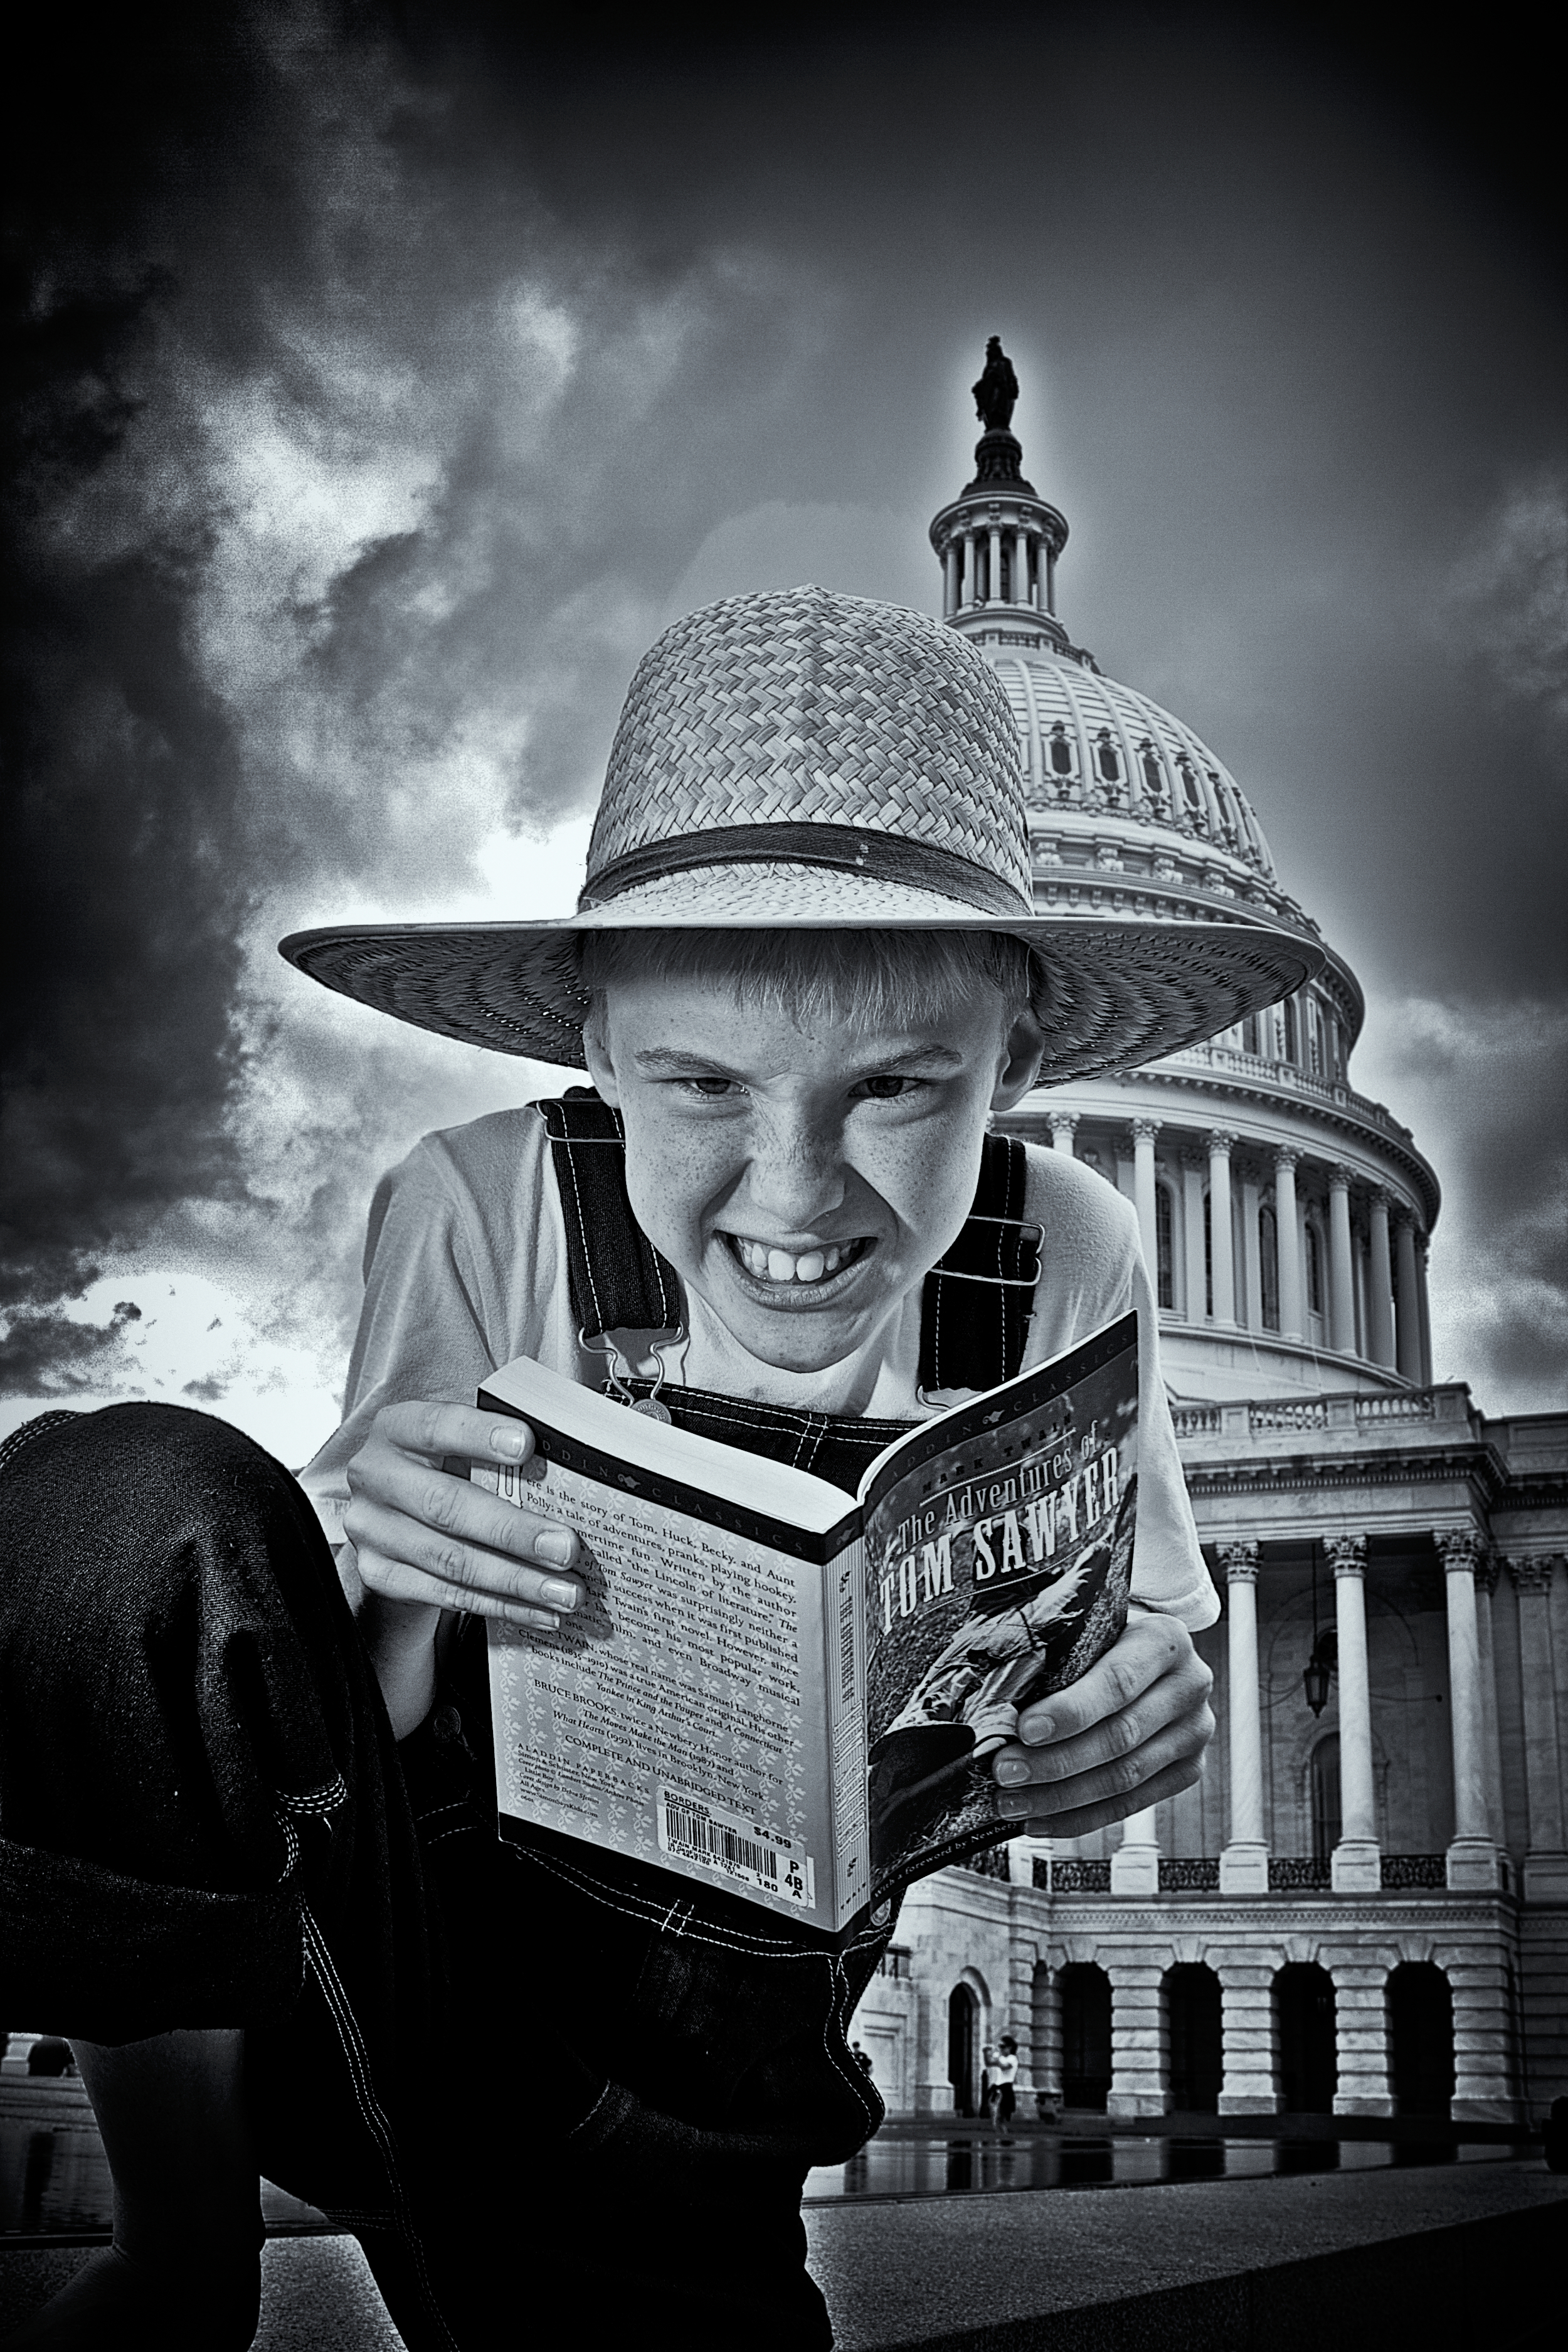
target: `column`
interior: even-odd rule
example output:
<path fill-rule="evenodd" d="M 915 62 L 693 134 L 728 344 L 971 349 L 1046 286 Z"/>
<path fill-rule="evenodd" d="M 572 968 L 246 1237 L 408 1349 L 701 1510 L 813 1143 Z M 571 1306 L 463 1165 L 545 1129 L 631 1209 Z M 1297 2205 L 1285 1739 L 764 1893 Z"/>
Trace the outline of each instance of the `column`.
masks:
<path fill-rule="evenodd" d="M 1402 1211 L 1395 1220 L 1395 1244 L 1397 1268 L 1396 1328 L 1396 1361 L 1400 1374 L 1415 1387 L 1422 1383 L 1422 1352 L 1415 1221 L 1409 1211 Z"/>
<path fill-rule="evenodd" d="M 1228 1895 L 1268 1893 L 1268 1853 L 1264 1823 L 1261 1726 L 1256 1596 L 1259 1547 L 1255 1541 L 1220 1545 L 1218 1558 L 1226 1578 L 1228 1651 L 1226 1706 L 1229 1774 L 1229 1841 L 1220 1855 L 1220 1892 Z"/>
<path fill-rule="evenodd" d="M 1045 608 L 1049 614 L 1055 615 L 1055 577 L 1056 557 L 1055 551 L 1047 546 L 1045 559 L 1046 584 Z"/>
<path fill-rule="evenodd" d="M 1070 1157 L 1075 1155 L 1074 1139 L 1079 1115 L 1068 1112 L 1053 1111 L 1050 1115 L 1050 1121 L 1053 1149 Z"/>
<path fill-rule="evenodd" d="M 1110 1860 L 1110 1891 L 1114 1895 L 1150 1896 L 1159 1894 L 1159 1850 L 1155 1807 L 1148 1807 L 1126 1818 L 1123 1823 L 1121 1843 Z"/>
<path fill-rule="evenodd" d="M 1062 2074 L 1063 2046 L 1059 1970 L 1037 1962 L 1034 1973 L 1031 2006 L 1032 2062 L 1037 2109 L 1043 2118 L 1059 2119 L 1063 2103 Z"/>
<path fill-rule="evenodd" d="M 1390 2116 L 1394 2111 L 1390 2081 L 1390 2058 L 1386 1989 L 1388 1968 L 1376 1960 L 1329 1964 L 1335 1992 L 1338 2084 L 1332 2106 L 1335 2115 Z"/>
<path fill-rule="evenodd" d="M 1300 1156 L 1294 1149 L 1284 1147 L 1276 1151 L 1276 1210 L 1280 1325 L 1280 1337 L 1300 1342 L 1305 1335 L 1302 1294 L 1302 1246 L 1294 1174 Z"/>
<path fill-rule="evenodd" d="M 1220 2115 L 1279 2112 L 1283 2104 L 1279 2086 L 1276 2017 L 1273 1998 L 1274 1958 L 1259 1955 L 1257 1963 L 1217 1966 L 1222 1993 L 1223 2077 L 1217 2109 Z"/>
<path fill-rule="evenodd" d="M 1388 1213 L 1389 1194 L 1378 1187 L 1371 1194 L 1368 1279 L 1369 1357 L 1373 1362 L 1388 1369 L 1395 1369 Z"/>
<path fill-rule="evenodd" d="M 1512 2123 L 1522 2119 L 1522 2107 L 1513 2089 L 1515 2024 L 1502 1951 L 1472 1945 L 1446 1966 L 1453 1997 L 1456 2082 L 1448 2112 L 1453 2122 Z"/>
<path fill-rule="evenodd" d="M 1553 1564 L 1551 1558 L 1514 1558 L 1508 1562 L 1519 1598 L 1526 1787 L 1529 1834 L 1523 1876 L 1526 1901 L 1568 1901 L 1568 1842 L 1565 1826 L 1550 1600 Z"/>
<path fill-rule="evenodd" d="M 993 524 L 989 530 L 989 563 L 987 576 L 987 602 L 993 604 L 1000 601 L 1002 574 L 1001 555 L 1001 530 L 999 524 Z"/>
<path fill-rule="evenodd" d="M 1330 1347 L 1338 1353 L 1352 1354 L 1355 1347 L 1355 1319 L 1352 1265 L 1352 1244 L 1349 1209 L 1350 1171 L 1342 1165 L 1330 1170 L 1329 1269 L 1329 1303 Z"/>
<path fill-rule="evenodd" d="M 981 535 L 976 530 L 966 533 L 966 551 L 969 589 L 968 603 L 972 607 L 983 602 L 981 592 Z"/>
<path fill-rule="evenodd" d="M 1489 1553 L 1475 1568 L 1475 1593 L 1479 1647 L 1484 1779 L 1489 1834 L 1500 1852 L 1500 1870 L 1506 1843 L 1500 1728 L 1497 1696 L 1491 1598 L 1500 1567 L 1497 1555 Z"/>
<path fill-rule="evenodd" d="M 1262 1330 L 1261 1297 L 1261 1255 L 1258 1219 L 1260 1189 L 1256 1167 L 1248 1167 L 1243 1175 L 1240 1189 L 1243 1296 L 1237 1302 L 1237 1322 L 1256 1331 Z"/>
<path fill-rule="evenodd" d="M 911 2095 L 914 2113 L 952 2116 L 955 2097 L 948 2075 L 948 2024 L 945 1997 L 922 1989 L 917 1994 L 916 2042 L 912 2071 Z"/>
<path fill-rule="evenodd" d="M 1160 1121 L 1141 1118 L 1131 1123 L 1134 1147 L 1134 1196 L 1145 1261 L 1152 1285 L 1158 1286 L 1156 1202 L 1155 1145 L 1160 1130 Z"/>
<path fill-rule="evenodd" d="M 1429 1387 L 1434 1383 L 1428 1286 L 1429 1241 L 1426 1235 L 1420 1235 L 1417 1242 L 1416 1261 L 1417 1299 L 1420 1333 L 1421 1365 L 1420 1380 L 1422 1387 Z"/>
<path fill-rule="evenodd" d="M 1342 1835 L 1331 1860 L 1333 1893 L 1378 1893 L 1381 1888 L 1381 1859 L 1376 1832 L 1363 1580 L 1366 1553 L 1365 1536 L 1328 1538 L 1324 1547 L 1335 1579 L 1337 1667 L 1340 1687 Z"/>
<path fill-rule="evenodd" d="M 1015 605 L 1026 605 L 1029 603 L 1028 587 L 1028 540 L 1025 530 L 1019 529 L 1014 533 L 1012 583 L 1012 601 Z"/>
<path fill-rule="evenodd" d="M 1485 1780 L 1485 1749 L 1475 1576 L 1484 1548 L 1474 1528 L 1435 1530 L 1434 1542 L 1445 1570 L 1449 1685 L 1449 1709 L 1454 1802 L 1454 1835 L 1447 1853 L 1447 1884 L 1451 1890 L 1490 1890 L 1498 1886 L 1498 1854 L 1489 1824 Z"/>
<path fill-rule="evenodd" d="M 1205 1259 L 1205 1208 L 1203 1189 L 1204 1160 L 1194 1152 L 1186 1152 L 1182 1158 L 1184 1293 L 1186 1320 L 1202 1327 L 1208 1314 Z"/>
<path fill-rule="evenodd" d="M 961 544 L 958 535 L 951 537 L 944 551 L 944 615 L 949 617 L 958 610 L 960 597 L 959 572 Z"/>
<path fill-rule="evenodd" d="M 1209 1223 L 1211 1241 L 1213 1313 L 1215 1325 L 1235 1326 L 1234 1272 L 1229 1152 L 1236 1139 L 1235 1133 L 1216 1128 L 1208 1134 L 1209 1165 Z"/>
<path fill-rule="evenodd" d="M 1162 1966 L 1116 1965 L 1108 1968 L 1112 1994 L 1112 2081 L 1107 2105 L 1107 2115 L 1126 2117 L 1163 2115 L 1168 2108 L 1167 2030 L 1162 1992 Z"/>

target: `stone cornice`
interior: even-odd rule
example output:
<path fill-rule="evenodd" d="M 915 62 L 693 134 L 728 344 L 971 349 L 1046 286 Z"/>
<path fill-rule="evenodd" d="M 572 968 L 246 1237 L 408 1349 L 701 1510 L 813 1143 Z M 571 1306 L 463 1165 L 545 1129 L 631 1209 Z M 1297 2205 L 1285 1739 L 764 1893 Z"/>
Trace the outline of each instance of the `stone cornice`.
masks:
<path fill-rule="evenodd" d="M 1309 1486 L 1317 1488 L 1378 1487 L 1409 1483 L 1412 1478 L 1474 1481 L 1481 1489 L 1489 1508 L 1517 1507 L 1500 1459 L 1489 1446 L 1473 1444 L 1384 1453 L 1330 1452 L 1279 1456 L 1261 1456 L 1210 1465 L 1194 1464 L 1184 1455 L 1184 1473 L 1193 1496 L 1279 1493 Z"/>

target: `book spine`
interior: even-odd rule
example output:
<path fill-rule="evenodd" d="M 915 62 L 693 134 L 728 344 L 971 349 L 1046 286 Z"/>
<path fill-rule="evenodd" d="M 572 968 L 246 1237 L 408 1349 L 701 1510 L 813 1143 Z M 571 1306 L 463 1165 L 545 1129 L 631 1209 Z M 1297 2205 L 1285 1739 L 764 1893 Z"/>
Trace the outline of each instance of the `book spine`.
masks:
<path fill-rule="evenodd" d="M 867 1701 L 866 1556 L 864 1539 L 858 1538 L 825 1571 L 824 1667 L 830 1758 L 830 1796 L 834 1859 L 834 1927 L 841 1926 L 870 1900 L 870 1858 L 867 1771 Z"/>

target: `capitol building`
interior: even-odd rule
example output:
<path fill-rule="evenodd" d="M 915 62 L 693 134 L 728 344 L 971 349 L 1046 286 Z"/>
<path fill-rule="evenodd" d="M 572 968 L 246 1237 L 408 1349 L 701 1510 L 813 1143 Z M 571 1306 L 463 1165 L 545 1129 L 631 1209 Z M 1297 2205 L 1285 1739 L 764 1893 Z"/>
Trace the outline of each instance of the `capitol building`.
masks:
<path fill-rule="evenodd" d="M 1462 1382 L 1433 1383 L 1426 1269 L 1440 1188 L 1410 1132 L 1351 1078 L 1364 1003 L 1355 976 L 1280 881 L 1258 818 L 1224 762 L 1177 717 L 1103 673 L 1056 613 L 1067 520 L 1023 477 L 1021 446 L 1004 423 L 984 431 L 970 484 L 931 524 L 946 619 L 992 662 L 1017 714 L 1040 908 L 1197 923 L 1258 913 L 1324 946 L 1322 971 L 1295 996 L 1204 1045 L 1120 1076 L 1037 1091 L 1005 1122 L 1015 1132 L 1083 1160 L 1134 1202 L 1159 1304 L 1164 1368 L 1199 1532 L 1225 1615 L 1197 1643 L 1215 1674 L 1218 1732 L 1201 1783 L 1109 1831 L 1074 1842 L 1026 1839 L 916 1885 L 854 2026 L 893 2114 L 976 2113 L 983 2046 L 1009 2032 L 1019 2042 L 1021 2112 L 1442 2114 L 1456 2121 L 1535 2122 L 1568 2086 L 1568 1413 L 1489 1418 Z"/>

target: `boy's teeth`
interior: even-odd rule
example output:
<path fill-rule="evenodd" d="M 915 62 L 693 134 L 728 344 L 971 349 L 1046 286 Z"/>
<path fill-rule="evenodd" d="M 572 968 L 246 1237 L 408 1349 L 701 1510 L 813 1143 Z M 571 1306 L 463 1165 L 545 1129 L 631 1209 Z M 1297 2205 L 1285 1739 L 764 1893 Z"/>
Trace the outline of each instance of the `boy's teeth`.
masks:
<path fill-rule="evenodd" d="M 838 1245 L 795 1254 L 772 1247 L 744 1237 L 736 1236 L 736 1245 L 744 1265 L 755 1277 L 780 1283 L 795 1282 L 814 1283 L 838 1271 L 847 1251 Z"/>

